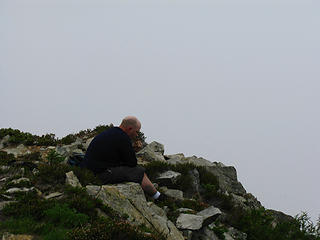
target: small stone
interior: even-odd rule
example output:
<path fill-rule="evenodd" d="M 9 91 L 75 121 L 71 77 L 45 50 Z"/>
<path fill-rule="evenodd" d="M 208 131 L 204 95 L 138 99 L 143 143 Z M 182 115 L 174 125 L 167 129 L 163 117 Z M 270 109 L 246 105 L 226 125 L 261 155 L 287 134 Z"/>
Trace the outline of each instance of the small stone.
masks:
<path fill-rule="evenodd" d="M 59 197 L 63 195 L 64 194 L 59 192 L 55 192 L 53 193 L 52 193 L 44 197 L 46 199 L 58 198 Z"/>
<path fill-rule="evenodd" d="M 0 182 L 4 182 L 8 180 L 10 178 L 6 177 L 3 177 L 5 178 L 0 179 Z"/>
<path fill-rule="evenodd" d="M 193 209 L 185 208 L 181 208 L 177 209 L 178 212 L 183 213 L 192 213 L 195 211 Z"/>
<path fill-rule="evenodd" d="M 27 235 L 21 234 L 16 235 L 8 233 L 4 233 L 2 237 L 2 240 L 31 240 L 35 238 L 31 235 Z"/>
<path fill-rule="evenodd" d="M 29 182 L 31 181 L 27 178 L 18 178 L 20 179 L 15 179 L 11 181 L 13 184 L 18 184 L 22 182 Z"/>
<path fill-rule="evenodd" d="M 29 192 L 35 190 L 35 189 L 34 187 L 28 188 L 22 187 L 24 188 L 11 188 L 7 190 L 6 189 L 6 193 L 13 194 L 11 193 L 24 192 Z"/>

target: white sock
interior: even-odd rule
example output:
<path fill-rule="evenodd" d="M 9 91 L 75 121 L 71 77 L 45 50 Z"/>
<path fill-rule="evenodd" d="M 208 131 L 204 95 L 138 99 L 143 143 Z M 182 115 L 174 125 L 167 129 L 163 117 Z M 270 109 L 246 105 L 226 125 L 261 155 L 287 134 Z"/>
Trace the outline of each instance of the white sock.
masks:
<path fill-rule="evenodd" d="M 158 199 L 160 195 L 160 192 L 158 191 L 151 197 L 154 199 Z"/>

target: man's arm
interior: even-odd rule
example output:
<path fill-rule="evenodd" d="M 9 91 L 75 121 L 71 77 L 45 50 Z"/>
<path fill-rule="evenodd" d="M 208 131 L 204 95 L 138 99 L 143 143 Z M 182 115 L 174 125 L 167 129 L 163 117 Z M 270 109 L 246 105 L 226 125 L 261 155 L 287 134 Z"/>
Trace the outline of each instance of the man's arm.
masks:
<path fill-rule="evenodd" d="M 120 152 L 121 164 L 125 165 L 126 166 L 133 167 L 137 166 L 137 159 L 134 150 L 132 146 L 132 143 L 129 138 L 128 139 L 124 139 L 122 143 L 120 145 Z"/>

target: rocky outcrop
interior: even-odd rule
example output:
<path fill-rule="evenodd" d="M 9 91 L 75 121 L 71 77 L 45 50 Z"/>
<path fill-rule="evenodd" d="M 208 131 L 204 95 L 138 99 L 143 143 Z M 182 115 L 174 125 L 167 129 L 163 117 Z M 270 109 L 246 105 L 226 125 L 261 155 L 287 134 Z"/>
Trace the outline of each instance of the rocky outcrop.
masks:
<path fill-rule="evenodd" d="M 229 240 L 246 239 L 246 235 L 229 225 L 226 220 L 230 212 L 213 201 L 202 202 L 199 208 L 194 207 L 195 199 L 201 201 L 205 198 L 201 195 L 205 188 L 201 185 L 200 178 L 203 168 L 217 177 L 219 184 L 219 193 L 231 200 L 232 206 L 246 210 L 262 208 L 261 203 L 251 194 L 247 192 L 237 178 L 237 173 L 234 167 L 211 161 L 196 156 L 186 157 L 181 153 L 170 155 L 164 155 L 164 145 L 153 141 L 136 154 L 140 164 L 156 161 L 160 161 L 172 166 L 179 164 L 189 163 L 188 167 L 192 164 L 190 170 L 186 173 L 191 180 L 190 186 L 185 189 L 176 186 L 184 175 L 170 170 L 159 173 L 156 180 L 159 184 L 161 193 L 171 200 L 164 204 L 170 204 L 170 201 L 174 201 L 174 207 L 156 203 L 150 199 L 146 199 L 145 195 L 139 184 L 133 183 L 112 184 L 99 186 L 95 185 L 82 186 L 74 172 L 70 171 L 65 174 L 66 178 L 65 183 L 73 187 L 85 189 L 89 195 L 99 199 L 107 206 L 114 210 L 120 216 L 126 216 L 128 222 L 136 226 L 143 225 L 170 240 L 220 240 L 225 239 Z M 37 191 L 39 196 L 45 199 L 63 199 L 67 194 L 60 189 L 51 189 L 50 185 L 41 188 L 37 185 L 33 186 L 33 181 L 23 176 L 25 172 L 31 172 L 36 176 L 39 172 L 38 167 L 39 161 L 24 161 L 22 157 L 36 150 L 40 152 L 42 158 L 46 157 L 47 153 L 53 150 L 66 158 L 74 153 L 83 153 L 93 138 L 79 138 L 74 142 L 68 145 L 27 147 L 21 144 L 15 147 L 8 145 L 8 136 L 0 140 L 0 149 L 19 158 L 6 165 L 0 166 L 0 185 L 2 192 L 0 196 L 0 210 L 15 200 L 15 195 L 22 192 Z M 32 239 L 33 236 L 5 234 L 2 239 Z M 269 211 L 279 221 L 291 220 L 290 216 L 274 211 Z M 223 227 L 228 230 L 221 237 L 221 232 L 215 233 L 217 222 L 223 222 Z M 18 177 L 8 174 L 10 168 L 15 168 L 13 172 Z M 97 209 L 99 216 L 105 216 L 103 210 Z M 181 208 L 182 201 L 185 205 Z M 182 191 L 174 188 L 184 189 Z"/>
<path fill-rule="evenodd" d="M 90 195 L 101 199 L 103 203 L 107 205 L 113 209 L 121 215 L 127 214 L 129 221 L 133 224 L 139 225 L 143 224 L 148 227 L 165 236 L 168 240 L 173 239 L 171 240 L 179 239 L 183 240 L 184 239 L 182 235 L 171 221 L 167 219 L 167 217 L 164 211 L 152 202 L 147 202 L 144 194 L 139 184 L 133 183 L 128 183 L 124 184 L 109 185 L 99 186 L 87 186 L 87 191 Z"/>

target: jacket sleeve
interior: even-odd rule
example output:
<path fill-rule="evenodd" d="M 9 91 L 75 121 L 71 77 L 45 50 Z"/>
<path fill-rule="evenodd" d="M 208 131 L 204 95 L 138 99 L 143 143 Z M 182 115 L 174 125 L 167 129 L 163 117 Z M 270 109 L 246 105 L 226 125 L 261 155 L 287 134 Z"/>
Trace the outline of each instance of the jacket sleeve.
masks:
<path fill-rule="evenodd" d="M 137 165 L 137 160 L 134 149 L 133 149 L 131 140 L 129 138 L 127 139 L 123 139 L 123 141 L 121 141 L 120 150 L 121 165 L 126 166 L 132 167 L 136 167 Z"/>

